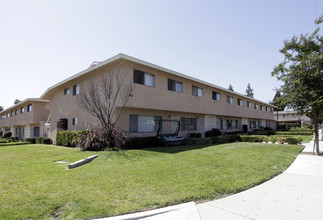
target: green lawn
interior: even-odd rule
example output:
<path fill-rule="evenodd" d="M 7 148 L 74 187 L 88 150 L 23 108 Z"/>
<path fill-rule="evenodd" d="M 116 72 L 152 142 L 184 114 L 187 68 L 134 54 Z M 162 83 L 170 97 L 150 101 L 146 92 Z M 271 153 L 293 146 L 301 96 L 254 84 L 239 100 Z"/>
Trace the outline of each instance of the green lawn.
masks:
<path fill-rule="evenodd" d="M 83 152 L 75 149 L 45 145 L 28 145 L 0 147 L 0 219 L 48 219 L 52 218 L 73 219 L 103 217 L 139 211 L 176 204 L 189 201 L 201 201 L 219 198 L 223 196 L 239 192 L 269 179 L 285 170 L 304 146 L 278 145 L 243 143 L 232 143 L 206 147 L 202 146 L 183 146 L 164 148 L 154 148 L 121 152 L 98 152 L 99 157 L 86 165 L 67 171 L 67 165 L 53 162 L 64 160 L 71 163 L 97 153 L 95 152 Z"/>

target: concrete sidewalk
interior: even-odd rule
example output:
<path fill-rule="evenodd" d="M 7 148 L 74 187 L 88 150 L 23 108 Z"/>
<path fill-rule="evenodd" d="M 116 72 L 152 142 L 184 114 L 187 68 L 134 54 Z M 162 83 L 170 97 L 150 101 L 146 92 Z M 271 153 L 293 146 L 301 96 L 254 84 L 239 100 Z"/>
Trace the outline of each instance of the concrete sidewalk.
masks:
<path fill-rule="evenodd" d="M 105 218 L 106 220 L 137 219 L 162 220 L 179 220 L 183 219 L 196 220 L 204 220 L 223 219 L 228 220 L 237 219 L 271 219 L 323 219 L 323 211 L 321 210 L 323 202 L 323 157 L 311 155 L 313 148 L 313 142 L 309 142 L 302 151 L 306 154 L 299 155 L 287 170 L 278 176 L 262 184 L 250 189 L 228 197 L 196 205 L 194 202 L 191 202 L 169 207 L 127 215 Z M 323 150 L 323 141 L 320 141 L 320 146 Z"/>

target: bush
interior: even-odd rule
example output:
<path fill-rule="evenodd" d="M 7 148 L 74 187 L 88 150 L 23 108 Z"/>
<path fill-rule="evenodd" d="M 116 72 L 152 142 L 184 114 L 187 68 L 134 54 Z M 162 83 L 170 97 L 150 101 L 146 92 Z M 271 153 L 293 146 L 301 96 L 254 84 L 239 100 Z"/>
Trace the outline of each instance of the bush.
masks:
<path fill-rule="evenodd" d="M 81 150 L 92 151 L 99 151 L 104 150 L 108 148 L 110 150 L 115 150 L 117 151 L 121 149 L 121 148 L 125 148 L 127 141 L 127 137 L 125 133 L 120 131 L 116 128 L 112 129 L 112 134 L 108 135 L 105 129 L 101 128 L 97 128 L 94 130 L 87 130 L 82 132 L 81 135 L 78 140 L 77 145 L 77 146 L 81 148 Z"/>
<path fill-rule="evenodd" d="M 42 143 L 43 144 L 52 144 L 52 140 L 49 138 L 43 138 Z"/>
<path fill-rule="evenodd" d="M 3 136 L 3 131 L 0 131 L 0 138 L 4 137 Z"/>
<path fill-rule="evenodd" d="M 56 139 L 56 145 L 62 145 L 68 147 L 76 147 L 77 143 L 78 144 L 80 137 L 82 133 L 82 131 L 59 131 L 61 132 L 57 132 Z"/>
<path fill-rule="evenodd" d="M 278 138 L 274 136 L 269 136 L 269 141 L 273 143 L 277 142 Z"/>
<path fill-rule="evenodd" d="M 209 145 L 214 144 L 213 139 L 214 138 L 186 138 L 185 140 L 185 144 L 188 145 Z"/>
<path fill-rule="evenodd" d="M 43 142 L 43 138 L 41 137 L 37 137 L 36 140 L 36 144 L 42 144 Z"/>
<path fill-rule="evenodd" d="M 302 126 L 298 123 L 280 123 L 278 127 L 278 130 L 288 130 L 293 127 L 300 127 Z"/>
<path fill-rule="evenodd" d="M 242 142 L 268 142 L 268 138 L 267 136 L 253 135 L 246 135 L 244 136 L 240 136 Z"/>
<path fill-rule="evenodd" d="M 10 131 L 8 131 L 4 133 L 3 138 L 8 138 L 12 137 L 12 132 Z"/>
<path fill-rule="evenodd" d="M 277 135 L 313 135 L 313 131 L 282 131 L 284 132 L 280 131 L 282 132 L 276 132 Z"/>
<path fill-rule="evenodd" d="M 286 140 L 286 138 L 284 137 L 278 137 L 277 142 L 280 144 L 284 144 Z"/>
<path fill-rule="evenodd" d="M 31 144 L 35 144 L 36 143 L 36 139 L 34 138 L 25 138 L 25 142 L 27 142 Z"/>
<path fill-rule="evenodd" d="M 222 135 L 221 131 L 218 129 L 215 128 L 209 131 L 206 131 L 205 133 L 205 137 L 216 137 Z"/>
<path fill-rule="evenodd" d="M 285 140 L 285 142 L 289 144 L 294 145 L 300 144 L 301 140 L 300 142 L 300 139 L 293 137 L 287 137 Z"/>
<path fill-rule="evenodd" d="M 274 131 L 269 131 L 271 130 L 265 131 L 266 130 L 262 131 L 256 131 L 250 132 L 247 134 L 252 135 L 264 135 L 269 136 L 274 135 L 277 133 Z"/>
<path fill-rule="evenodd" d="M 149 137 L 136 137 L 129 139 L 124 147 L 126 149 L 133 149 L 148 148 L 160 146 L 164 146 L 162 142 L 158 140 L 156 136 L 153 136 Z"/>
<path fill-rule="evenodd" d="M 238 141 L 240 140 L 240 136 L 236 135 L 220 135 L 222 136 L 213 137 L 212 140 L 214 144 L 221 143 L 228 143 Z"/>
<path fill-rule="evenodd" d="M 190 136 L 192 138 L 201 138 L 201 133 L 191 133 Z"/>
<path fill-rule="evenodd" d="M 0 138 L 0 143 L 7 143 L 7 140 L 2 140 L 4 139 L 1 140 Z"/>
<path fill-rule="evenodd" d="M 304 124 L 303 126 L 308 129 L 313 129 L 313 125 L 311 124 Z"/>

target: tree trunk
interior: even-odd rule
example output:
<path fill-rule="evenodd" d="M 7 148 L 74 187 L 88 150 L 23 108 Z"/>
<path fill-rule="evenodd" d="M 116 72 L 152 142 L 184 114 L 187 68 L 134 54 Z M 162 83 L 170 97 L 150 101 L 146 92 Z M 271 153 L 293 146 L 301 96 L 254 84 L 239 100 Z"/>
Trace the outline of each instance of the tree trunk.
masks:
<path fill-rule="evenodd" d="M 320 155 L 319 146 L 319 117 L 320 117 L 318 114 L 316 117 L 315 115 L 314 122 L 315 133 L 314 138 L 314 146 L 316 146 L 316 155 Z"/>

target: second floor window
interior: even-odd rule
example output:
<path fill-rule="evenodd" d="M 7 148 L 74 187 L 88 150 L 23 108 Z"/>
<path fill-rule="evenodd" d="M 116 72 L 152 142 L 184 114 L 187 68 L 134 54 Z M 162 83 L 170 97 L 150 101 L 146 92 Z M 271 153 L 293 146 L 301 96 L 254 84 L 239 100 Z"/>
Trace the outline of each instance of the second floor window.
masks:
<path fill-rule="evenodd" d="M 80 92 L 80 86 L 81 85 L 77 84 L 73 86 L 73 96 L 78 95 Z"/>
<path fill-rule="evenodd" d="M 134 69 L 134 76 L 133 81 L 134 83 L 141 84 L 146 86 L 155 87 L 155 76 L 149 73 L 146 73 L 146 72 Z"/>
<path fill-rule="evenodd" d="M 18 115 L 18 109 L 15 110 L 15 115 Z"/>
<path fill-rule="evenodd" d="M 73 126 L 78 125 L 78 118 L 73 118 L 72 121 L 72 125 L 75 125 Z"/>
<path fill-rule="evenodd" d="M 247 107 L 250 108 L 252 107 L 252 103 L 248 101 L 247 102 Z"/>
<path fill-rule="evenodd" d="M 259 105 L 257 104 L 255 104 L 255 109 L 259 109 Z"/>
<path fill-rule="evenodd" d="M 195 96 L 199 97 L 203 97 L 203 88 L 195 87 L 197 86 L 192 86 L 192 95 Z"/>
<path fill-rule="evenodd" d="M 65 88 L 64 91 L 64 95 L 69 95 L 70 93 L 70 89 L 69 88 Z"/>
<path fill-rule="evenodd" d="M 221 97 L 221 94 L 217 92 L 212 91 L 212 98 L 213 100 L 220 101 Z"/>
<path fill-rule="evenodd" d="M 183 93 L 183 84 L 184 83 L 180 82 L 170 79 L 168 79 L 168 90 L 180 93 Z"/>
<path fill-rule="evenodd" d="M 243 100 L 242 100 L 238 98 L 237 101 L 237 103 L 239 106 L 243 106 Z"/>
<path fill-rule="evenodd" d="M 233 104 L 233 97 L 229 96 L 227 96 L 227 103 L 232 104 Z"/>
<path fill-rule="evenodd" d="M 32 104 L 29 104 L 27 107 L 27 112 L 31 112 L 32 110 Z"/>
<path fill-rule="evenodd" d="M 23 114 L 25 110 L 23 106 L 21 109 L 21 114 Z"/>

